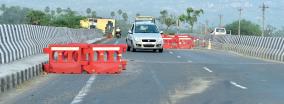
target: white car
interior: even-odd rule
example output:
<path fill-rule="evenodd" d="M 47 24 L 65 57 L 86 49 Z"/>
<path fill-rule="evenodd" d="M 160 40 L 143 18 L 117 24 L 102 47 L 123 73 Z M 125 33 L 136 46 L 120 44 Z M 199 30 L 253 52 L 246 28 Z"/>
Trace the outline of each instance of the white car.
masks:
<path fill-rule="evenodd" d="M 132 26 L 128 33 L 126 40 L 127 46 L 128 44 L 127 50 L 130 51 L 135 52 L 137 49 L 152 50 L 155 52 L 158 50 L 159 52 L 163 52 L 163 39 L 161 36 L 162 32 L 159 32 L 158 28 L 157 27 L 154 23 L 150 22 L 135 22 Z"/>
<path fill-rule="evenodd" d="M 226 35 L 226 29 L 224 28 L 215 28 L 213 32 L 210 34 L 215 35 Z"/>

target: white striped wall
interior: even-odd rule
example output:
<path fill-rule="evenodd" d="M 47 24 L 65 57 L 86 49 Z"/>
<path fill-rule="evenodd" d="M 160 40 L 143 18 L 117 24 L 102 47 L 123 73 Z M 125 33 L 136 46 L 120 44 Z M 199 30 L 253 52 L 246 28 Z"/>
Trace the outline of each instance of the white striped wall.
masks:
<path fill-rule="evenodd" d="M 39 26 L 23 24 L 17 25 L 4 24 L 0 24 L 0 64 L 8 63 L 17 60 L 21 59 L 25 57 L 40 53 L 42 53 L 43 48 L 48 46 L 48 44 L 57 43 L 72 43 L 76 42 L 78 43 L 97 38 L 101 38 L 102 37 L 102 33 L 97 30 L 77 29 L 73 29 L 62 27 L 57 27 Z"/>
<path fill-rule="evenodd" d="M 284 61 L 284 38 L 280 37 L 266 37 L 246 36 L 236 36 L 230 35 L 232 36 L 214 36 L 213 38 L 212 45 L 213 43 L 213 48 L 217 49 L 221 49 L 233 51 L 246 55 L 251 56 L 253 56 L 266 59 L 281 61 Z"/>

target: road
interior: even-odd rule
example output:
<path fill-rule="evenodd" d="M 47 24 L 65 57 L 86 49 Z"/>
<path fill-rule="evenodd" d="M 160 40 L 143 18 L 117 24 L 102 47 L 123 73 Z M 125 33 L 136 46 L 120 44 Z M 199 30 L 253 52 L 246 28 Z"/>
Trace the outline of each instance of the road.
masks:
<path fill-rule="evenodd" d="M 162 53 L 155 53 L 147 51 L 137 52 L 127 52 L 123 57 L 128 60 L 127 70 L 118 75 L 65 75 L 51 74 L 45 75 L 31 81 L 15 90 L 0 96 L 0 103 L 5 104 L 283 104 L 284 102 L 284 69 L 283 71 L 284 64 L 275 62 L 271 62 L 242 56 L 227 52 L 221 51 L 201 49 L 185 50 L 175 50 L 166 50 Z M 117 40 L 110 40 L 106 43 L 125 43 L 123 39 Z"/>

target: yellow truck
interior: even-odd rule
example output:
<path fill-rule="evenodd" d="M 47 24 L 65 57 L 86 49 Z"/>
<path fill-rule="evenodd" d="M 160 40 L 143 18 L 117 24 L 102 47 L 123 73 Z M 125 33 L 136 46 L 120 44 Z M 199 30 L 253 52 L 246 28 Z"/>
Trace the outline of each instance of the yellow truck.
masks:
<path fill-rule="evenodd" d="M 86 18 L 88 19 L 80 20 L 80 26 L 83 28 L 89 29 L 94 28 L 101 30 L 106 34 L 108 34 L 106 35 L 110 34 L 114 36 L 115 32 L 115 21 L 114 19 L 102 18 L 96 18 L 98 19 L 92 18 Z"/>

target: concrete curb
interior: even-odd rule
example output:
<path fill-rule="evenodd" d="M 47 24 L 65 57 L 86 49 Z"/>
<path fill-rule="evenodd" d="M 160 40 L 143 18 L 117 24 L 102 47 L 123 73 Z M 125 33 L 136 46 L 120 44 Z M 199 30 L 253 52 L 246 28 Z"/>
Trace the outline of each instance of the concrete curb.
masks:
<path fill-rule="evenodd" d="M 41 60 L 44 62 L 40 62 L 36 64 L 30 65 L 27 66 L 22 69 L 18 69 L 19 68 L 18 66 L 16 70 L 9 72 L 5 73 L 5 75 L 1 76 L 0 77 L 0 94 L 4 93 L 12 89 L 13 89 L 29 80 L 33 79 L 43 74 L 43 64 L 47 63 L 46 59 L 45 61 Z M 104 39 L 106 38 L 99 38 L 101 39 L 96 39 L 88 41 L 87 43 L 95 43 L 106 40 Z M 25 61 L 25 62 L 30 64 L 32 62 L 27 62 L 28 60 L 22 60 Z M 28 56 L 27 58 L 29 58 Z M 1 75 L 1 71 L 0 73 Z M 3 75 L 3 72 L 2 73 Z"/>
<path fill-rule="evenodd" d="M 6 75 L 6 76 L 0 78 L 0 94 L 12 89 L 15 88 L 20 85 L 26 81 L 30 80 L 34 78 L 43 74 L 43 64 L 47 62 L 43 62 L 43 63 L 35 65 L 32 65 L 32 66 L 20 71 L 11 73 L 10 75 Z"/>

